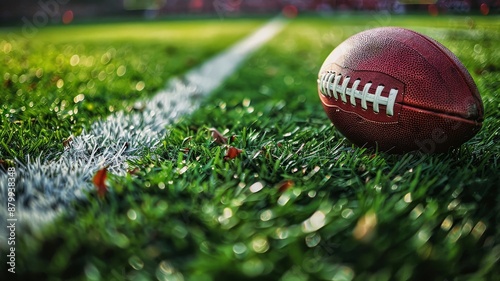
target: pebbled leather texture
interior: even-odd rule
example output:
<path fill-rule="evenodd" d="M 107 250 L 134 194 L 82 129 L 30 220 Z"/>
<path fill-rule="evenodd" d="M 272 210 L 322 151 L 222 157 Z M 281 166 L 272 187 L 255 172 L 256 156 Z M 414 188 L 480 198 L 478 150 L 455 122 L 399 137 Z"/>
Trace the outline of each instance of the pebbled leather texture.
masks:
<path fill-rule="evenodd" d="M 474 136 L 481 129 L 484 113 L 484 107 L 476 85 L 467 70 L 455 55 L 435 40 L 411 30 L 394 27 L 384 27 L 361 32 L 349 38 L 332 51 L 323 64 L 318 75 L 319 80 L 322 74 L 328 71 L 351 77 L 348 87 L 357 79 L 362 80 L 356 89 L 361 90 L 367 82 L 373 83 L 371 93 L 379 85 L 385 85 L 381 95 L 387 97 L 391 88 L 398 89 L 394 116 L 387 116 L 382 105 L 379 113 L 375 113 L 369 101 L 367 109 L 361 108 L 360 104 L 353 105 L 323 94 L 318 83 L 318 93 L 327 115 L 339 131 L 351 141 L 360 146 L 377 146 L 380 150 L 398 153 L 415 150 L 421 150 L 429 153 L 446 151 L 451 147 L 457 147 Z"/>

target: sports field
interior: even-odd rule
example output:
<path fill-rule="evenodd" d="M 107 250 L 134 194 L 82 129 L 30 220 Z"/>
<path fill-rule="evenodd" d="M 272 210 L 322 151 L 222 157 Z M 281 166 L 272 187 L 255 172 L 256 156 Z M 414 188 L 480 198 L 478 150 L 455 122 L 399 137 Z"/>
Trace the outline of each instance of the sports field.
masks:
<path fill-rule="evenodd" d="M 79 199 L 70 202 L 54 200 L 49 209 L 40 207 L 38 217 L 44 217 L 44 212 L 56 214 L 56 218 L 39 222 L 19 222 L 15 232 L 16 280 L 414 280 L 496 280 L 500 274 L 500 146 L 500 16 L 398 16 L 386 14 L 334 15 L 329 17 L 303 16 L 289 20 L 284 30 L 258 50 L 216 90 L 201 99 L 199 108 L 165 126 L 165 133 L 157 145 L 129 161 L 125 175 L 108 172 L 105 181 L 94 176 L 87 179 L 92 189 L 84 189 Z M 71 140 L 91 128 L 96 122 L 123 110 L 125 116 L 143 111 L 140 101 L 153 97 L 171 78 L 181 76 L 265 24 L 269 19 L 213 19 L 93 24 L 47 27 L 28 40 L 15 28 L 0 30 L 0 69 L 2 84 L 0 98 L 0 161 L 7 172 L 54 161 L 73 145 Z M 418 152 L 396 155 L 353 146 L 331 124 L 321 106 L 316 89 L 317 73 L 323 61 L 333 48 L 348 37 L 363 30 L 381 26 L 403 26 L 433 37 L 455 53 L 471 73 L 483 98 L 486 113 L 482 130 L 470 141 L 448 153 L 429 155 Z M 37 210 L 38 197 L 52 197 L 55 192 L 49 188 L 30 193 L 45 180 L 42 173 L 35 181 L 16 186 L 16 198 L 23 198 L 24 209 Z M 6 237 L 10 234 L 1 232 L 2 262 L 11 250 Z M 3 170 L 0 174 L 2 193 L 6 188 L 9 174 Z M 5 261 L 0 276 L 11 277 Z M 17 174 L 16 182 L 36 176 Z M 3 222 L 8 217 L 7 206 L 0 213 Z"/>

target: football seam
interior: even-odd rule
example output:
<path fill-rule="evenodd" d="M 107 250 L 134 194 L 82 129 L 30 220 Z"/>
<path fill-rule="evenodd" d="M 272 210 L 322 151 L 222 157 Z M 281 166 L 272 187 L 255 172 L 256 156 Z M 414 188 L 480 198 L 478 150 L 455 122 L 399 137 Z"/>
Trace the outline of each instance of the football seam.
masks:
<path fill-rule="evenodd" d="M 467 123 L 481 125 L 483 123 L 475 120 L 467 119 L 461 116 L 449 114 L 449 113 L 430 110 L 425 108 L 400 103 L 396 102 L 395 104 L 402 106 L 404 108 L 406 108 L 420 111 L 425 112 L 429 114 L 436 115 L 440 115 L 444 117 L 451 117 Z M 399 118 L 398 116 L 397 121 L 391 122 L 381 122 L 368 119 L 364 117 L 353 111 L 348 111 L 334 104 L 327 104 L 323 103 L 324 106 L 331 108 L 335 108 L 342 111 L 342 112 L 355 114 L 356 115 L 365 120 L 373 123 L 382 124 L 394 124 L 399 123 Z"/>
<path fill-rule="evenodd" d="M 418 33 L 412 30 L 407 29 L 407 30 L 416 35 L 424 39 L 441 52 L 447 59 L 458 71 L 463 81 L 466 82 L 467 87 L 468 88 L 470 93 L 471 93 L 475 92 L 471 88 L 469 84 L 464 74 L 461 70 L 457 68 L 457 63 L 451 58 L 450 58 L 449 54 L 444 51 L 443 50 L 441 46 L 431 38 L 424 35 Z M 463 67 L 466 69 L 465 65 Z"/>
<path fill-rule="evenodd" d="M 427 42 L 440 52 L 441 54 L 445 56 L 447 60 L 459 74 L 466 86 L 469 92 L 475 101 L 477 101 L 476 96 L 472 93 L 476 92 L 471 88 L 471 85 L 467 82 L 467 78 L 463 72 L 457 64 L 443 49 L 446 46 L 440 46 L 441 44 L 433 39 L 424 35 L 409 29 L 405 29 L 425 40 Z M 436 111 L 432 110 L 433 112 L 446 114 L 452 116 L 463 118 L 463 119 L 473 121 L 477 123 L 481 123 L 485 118 L 481 116 L 477 116 L 477 119 L 469 119 L 465 118 L 458 113 L 454 114 L 454 113 L 442 111 Z M 443 77 L 441 72 L 436 66 L 432 65 L 432 67 L 436 70 L 440 77 L 442 81 L 446 81 Z M 424 58 L 426 58 L 421 52 L 414 48 L 413 48 L 418 54 Z M 463 65 L 461 66 L 468 71 L 466 67 Z M 409 47 L 406 43 L 399 41 Z M 461 63 L 458 58 L 457 59 L 459 63 Z"/>
<path fill-rule="evenodd" d="M 452 114 L 449 112 L 445 112 L 432 110 L 422 107 L 411 105 L 397 103 L 400 105 L 409 109 L 412 109 L 426 112 L 427 113 L 435 115 L 439 115 L 443 116 L 450 117 L 473 124 L 477 124 L 482 125 L 482 121 L 464 118 L 464 117 L 457 114 Z"/>
<path fill-rule="evenodd" d="M 334 71 L 330 70 L 327 70 L 322 73 L 317 81 L 319 88 L 319 92 L 324 96 L 330 98 L 334 97 L 337 102 L 339 99 L 336 93 L 339 93 L 341 96 L 342 102 L 347 103 L 347 100 L 344 100 L 346 94 L 350 96 L 352 95 L 346 93 L 345 95 L 338 91 L 334 91 L 330 88 L 332 85 L 336 85 L 342 88 L 342 93 L 344 90 L 348 90 L 352 91 L 352 87 L 347 89 L 347 83 L 343 86 L 344 80 L 341 84 L 340 81 L 329 81 L 329 77 L 325 77 L 326 74 L 338 74 Z M 394 103 L 391 103 L 392 106 L 397 105 L 403 106 L 407 107 L 445 115 L 452 116 L 477 123 L 482 124 L 483 119 L 468 119 L 457 113 L 442 110 L 438 110 L 435 108 L 430 108 L 420 107 L 414 104 L 405 103 L 405 92 L 404 89 L 401 93 L 397 92 L 394 96 Z M 403 97 L 402 102 L 395 102 L 396 95 L 402 95 Z M 434 66 L 432 66 L 438 73 L 442 81 L 445 81 L 438 69 Z M 425 56 L 416 50 L 415 50 L 420 57 L 425 58 Z M 326 93 L 322 90 L 327 90 L 327 92 L 334 92 L 333 96 Z M 381 73 L 390 76 L 390 74 L 382 72 L 374 71 L 372 72 Z M 373 101 L 365 99 L 365 101 L 372 103 L 372 109 L 373 107 Z M 337 77 L 344 76 L 339 72 Z M 380 102 L 378 104 L 387 106 L 388 105 Z M 393 115 L 387 114 L 392 117 L 392 116 L 396 115 L 393 111 Z M 407 85 L 403 83 L 405 90 Z M 375 94 L 368 93 L 372 96 L 375 96 Z M 388 97 L 379 96 L 385 99 Z M 322 85 L 326 82 L 327 86 Z M 368 108 L 363 107 L 364 111 Z M 357 90 L 357 92 L 365 92 L 361 91 Z M 378 112 L 374 110 L 375 113 L 380 113 Z M 409 47 L 411 46 L 404 44 Z"/>
<path fill-rule="evenodd" d="M 353 111 L 348 111 L 336 105 L 332 105 L 323 103 L 324 106 L 331 108 L 335 108 L 345 113 L 354 114 L 362 119 L 372 123 L 388 125 L 386 124 L 398 124 L 399 122 L 399 116 L 397 117 L 397 121 L 387 122 L 376 121 L 369 119 L 366 118 Z M 399 104 L 398 102 L 397 104 Z"/>

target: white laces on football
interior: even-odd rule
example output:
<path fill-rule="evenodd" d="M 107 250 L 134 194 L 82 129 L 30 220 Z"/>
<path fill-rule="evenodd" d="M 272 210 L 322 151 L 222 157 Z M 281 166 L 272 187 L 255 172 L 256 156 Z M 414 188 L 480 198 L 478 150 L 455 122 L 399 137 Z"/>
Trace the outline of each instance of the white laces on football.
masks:
<path fill-rule="evenodd" d="M 379 113 L 379 105 L 383 105 L 386 106 L 386 113 L 389 117 L 394 115 L 394 106 L 398 91 L 397 89 L 390 89 L 388 97 L 381 96 L 382 92 L 385 87 L 384 85 L 378 85 L 374 93 L 369 93 L 373 83 L 369 82 L 364 85 L 363 90 L 358 90 L 358 87 L 361 82 L 361 79 L 356 79 L 350 88 L 347 87 L 352 77 L 346 76 L 343 80 L 341 85 L 340 82 L 342 79 L 342 75 L 329 71 L 322 74 L 318 80 L 318 85 L 319 83 L 321 93 L 326 96 L 335 98 L 335 100 L 341 99 L 343 103 L 346 103 L 349 95 L 349 101 L 352 106 L 356 106 L 357 104 L 356 99 L 360 100 L 362 109 L 367 110 L 368 108 L 367 102 L 372 103 L 373 110 L 375 113 Z"/>

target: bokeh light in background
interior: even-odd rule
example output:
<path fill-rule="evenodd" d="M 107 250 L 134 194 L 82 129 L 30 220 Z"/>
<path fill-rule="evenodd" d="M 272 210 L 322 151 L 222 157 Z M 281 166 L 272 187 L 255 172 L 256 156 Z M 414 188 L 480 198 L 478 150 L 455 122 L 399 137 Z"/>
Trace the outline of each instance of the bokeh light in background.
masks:
<path fill-rule="evenodd" d="M 292 5 L 287 5 L 285 6 L 284 6 L 282 11 L 283 15 L 289 18 L 293 18 L 297 16 L 298 12 L 298 10 L 296 6 Z"/>
<path fill-rule="evenodd" d="M 480 10 L 483 15 L 488 15 L 489 13 L 489 9 L 490 11 L 488 4 L 484 3 L 483 2 L 480 6 Z"/>
<path fill-rule="evenodd" d="M 428 10 L 429 14 L 433 16 L 437 16 L 439 13 L 439 11 L 437 5 L 433 4 L 429 4 L 431 5 L 428 5 Z"/>
<path fill-rule="evenodd" d="M 140 17 L 148 19 L 169 16 L 216 15 L 220 17 L 231 17 L 249 14 L 276 14 L 281 12 L 290 18 L 300 12 L 309 12 L 316 11 L 325 12 L 348 11 L 387 11 L 395 13 L 427 12 L 432 15 L 447 14 L 479 13 L 486 15 L 499 12 L 500 6 L 500 1 L 496 0 L 358 0 L 354 1 L 340 0 L 181 0 L 148 0 L 144 1 L 134 0 L 112 0 L 94 1 L 72 0 L 50 0 L 40 1 L 21 0 L 17 1 L 0 1 L 0 23 L 23 23 L 30 21 L 36 24 L 62 23 L 66 24 L 70 23 L 75 15 L 80 19 L 100 17 Z"/>
<path fill-rule="evenodd" d="M 62 22 L 65 24 L 70 24 L 73 20 L 73 11 L 71 10 L 69 10 L 65 12 L 64 13 L 62 17 Z"/>

